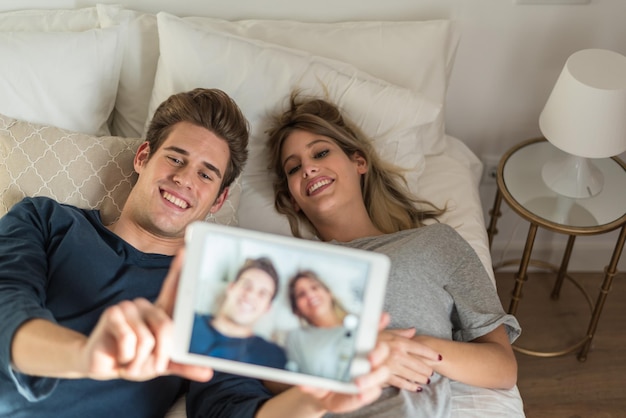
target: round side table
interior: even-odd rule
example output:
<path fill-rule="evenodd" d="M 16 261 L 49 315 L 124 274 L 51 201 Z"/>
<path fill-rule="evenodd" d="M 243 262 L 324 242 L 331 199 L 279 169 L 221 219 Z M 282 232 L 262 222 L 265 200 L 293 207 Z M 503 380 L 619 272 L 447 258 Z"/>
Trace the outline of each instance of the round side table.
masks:
<path fill-rule="evenodd" d="M 604 178 L 603 190 L 593 197 L 581 198 L 569 198 L 558 194 L 546 186 L 541 176 L 543 164 L 564 153 L 542 138 L 536 138 L 521 143 L 509 150 L 501 159 L 497 173 L 497 191 L 488 228 L 488 237 L 490 246 L 497 231 L 496 226 L 503 200 L 521 217 L 530 223 L 524 250 L 519 263 L 519 270 L 515 277 L 515 284 L 508 310 L 509 314 L 515 314 L 520 300 L 529 265 L 535 265 L 555 271 L 557 275 L 552 292 L 552 299 L 558 299 L 563 281 L 567 277 L 584 293 L 592 311 L 586 334 L 579 342 L 562 350 L 550 352 L 544 352 L 513 346 L 515 350 L 531 355 L 550 357 L 566 354 L 580 349 L 578 356 L 579 361 L 586 361 L 606 298 L 609 292 L 626 239 L 626 164 L 618 158 L 594 159 L 593 163 L 601 172 Z M 594 235 L 606 233 L 622 227 L 610 261 L 604 272 L 604 278 L 595 304 L 578 283 L 566 275 L 575 239 L 579 235 Z M 561 264 L 558 268 L 547 263 L 530 259 L 536 234 L 539 227 L 569 236 Z"/>

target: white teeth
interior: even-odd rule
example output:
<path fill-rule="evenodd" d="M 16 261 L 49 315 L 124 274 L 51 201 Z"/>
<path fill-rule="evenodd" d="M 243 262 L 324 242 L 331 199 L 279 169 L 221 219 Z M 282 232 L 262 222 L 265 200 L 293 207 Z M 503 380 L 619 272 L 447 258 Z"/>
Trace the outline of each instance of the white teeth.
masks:
<path fill-rule="evenodd" d="M 323 186 L 331 183 L 331 180 L 329 179 L 323 179 L 325 180 L 321 180 L 315 183 L 309 188 L 308 193 L 310 194 L 314 192 L 318 189 Z"/>
<path fill-rule="evenodd" d="M 188 205 L 185 201 L 176 197 L 172 195 L 167 192 L 163 192 L 163 197 L 170 202 L 183 209 L 187 209 Z"/>

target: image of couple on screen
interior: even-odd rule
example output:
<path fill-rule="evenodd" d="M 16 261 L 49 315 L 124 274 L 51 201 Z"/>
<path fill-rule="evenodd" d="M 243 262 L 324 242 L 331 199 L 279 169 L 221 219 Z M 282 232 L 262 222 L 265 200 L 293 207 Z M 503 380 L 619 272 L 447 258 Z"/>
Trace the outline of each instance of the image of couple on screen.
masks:
<path fill-rule="evenodd" d="M 357 316 L 348 312 L 334 295 L 325 281 L 312 269 L 298 270 L 286 279 L 286 285 L 280 302 L 275 301 L 281 290 L 279 275 L 272 261 L 268 257 L 247 258 L 235 275 L 234 279 L 228 283 L 215 305 L 214 313 L 195 313 L 189 352 L 233 360 L 345 381 L 350 380 L 350 364 L 354 354 L 355 333 L 358 323 Z M 273 303 L 282 305 L 283 320 L 289 310 L 293 314 L 288 326 L 276 327 L 272 334 L 266 337 L 258 334 L 256 326 L 272 308 Z M 286 322 L 276 317 L 277 322 Z"/>

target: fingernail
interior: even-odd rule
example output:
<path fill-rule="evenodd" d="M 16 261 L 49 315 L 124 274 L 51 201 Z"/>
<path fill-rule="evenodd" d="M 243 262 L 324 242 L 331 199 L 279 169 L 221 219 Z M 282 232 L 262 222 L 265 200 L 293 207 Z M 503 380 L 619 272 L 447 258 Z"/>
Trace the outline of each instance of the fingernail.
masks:
<path fill-rule="evenodd" d="M 416 393 L 417 391 L 418 393 L 423 391 L 423 388 L 421 387 L 419 387 L 416 389 Z"/>
<path fill-rule="evenodd" d="M 431 381 L 430 378 L 429 378 L 426 383 L 429 384 L 430 384 Z"/>
<path fill-rule="evenodd" d="M 443 359 L 441 354 L 439 354 L 438 357 L 438 361 L 442 361 L 442 359 Z"/>

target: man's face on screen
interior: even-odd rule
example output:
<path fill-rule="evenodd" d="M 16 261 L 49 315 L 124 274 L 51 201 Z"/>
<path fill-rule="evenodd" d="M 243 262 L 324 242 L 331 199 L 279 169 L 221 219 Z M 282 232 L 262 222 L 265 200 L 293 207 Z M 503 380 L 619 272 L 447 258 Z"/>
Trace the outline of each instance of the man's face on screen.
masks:
<path fill-rule="evenodd" d="M 237 280 L 229 284 L 224 302 L 220 311 L 220 315 L 241 326 L 248 326 L 252 327 L 260 317 L 270 309 L 272 298 L 275 292 L 275 286 L 274 281 L 271 276 L 261 269 L 251 268 L 242 273 Z"/>

